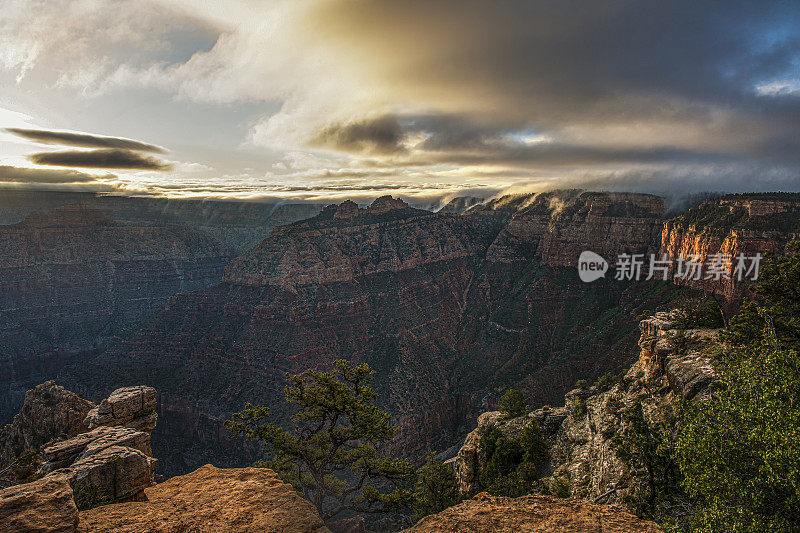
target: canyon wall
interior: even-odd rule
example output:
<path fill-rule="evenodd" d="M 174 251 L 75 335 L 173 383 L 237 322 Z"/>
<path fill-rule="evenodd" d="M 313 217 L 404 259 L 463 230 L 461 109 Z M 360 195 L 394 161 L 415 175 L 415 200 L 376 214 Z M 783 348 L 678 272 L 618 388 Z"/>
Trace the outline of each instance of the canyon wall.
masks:
<path fill-rule="evenodd" d="M 497 427 L 506 438 L 519 438 L 527 426 L 535 421 L 549 448 L 549 460 L 542 468 L 539 489 L 552 493 L 556 484 L 561 483 L 571 496 L 583 499 L 619 504 L 647 483 L 641 472 L 632 472 L 618 455 L 614 440 L 631 423 L 624 417 L 628 410 L 641 407 L 644 419 L 649 423 L 675 424 L 675 410 L 680 402 L 691 402 L 708 395 L 716 374 L 705 348 L 719 331 L 711 329 L 677 330 L 678 318 L 674 313 L 661 312 L 640 322 L 641 333 L 637 361 L 613 382 L 573 390 L 566 394 L 562 408 L 545 406 L 520 417 L 507 419 L 498 411 L 485 412 L 478 418 L 478 427 L 468 435 L 455 457 L 447 461 L 456 472 L 460 491 L 468 495 L 483 490 L 478 479 L 487 465 L 487 459 L 481 447 L 481 440 L 491 427 Z M 683 336 L 690 335 L 697 339 L 689 348 L 681 347 L 676 334 Z"/>
<path fill-rule="evenodd" d="M 789 241 L 796 239 L 800 236 L 800 196 L 788 194 L 762 195 L 729 195 L 703 204 L 665 222 L 661 234 L 661 247 L 657 255 L 666 257 L 673 263 L 668 275 L 677 283 L 716 293 L 734 303 L 747 294 L 748 287 L 752 285 L 754 272 L 748 273 L 751 263 L 750 258 L 772 252 L 780 253 Z M 718 254 L 726 272 L 719 277 L 705 271 L 696 276 L 674 278 L 677 266 L 675 262 L 681 255 L 705 266 L 714 261 Z M 741 275 L 737 271 L 740 255 L 745 258 Z"/>
<path fill-rule="evenodd" d="M 204 289 L 220 281 L 224 267 L 233 256 L 233 250 L 208 236 L 180 226 L 163 227 L 122 224 L 111 220 L 97 209 L 80 203 L 55 209 L 49 214 L 33 213 L 20 223 L 0 227 L 0 385 L 0 421 L 6 420 L 19 408 L 26 390 L 37 383 L 55 376 L 62 366 L 99 348 L 125 328 L 157 311 L 174 294 Z"/>
<path fill-rule="evenodd" d="M 385 196 L 364 209 L 351 202 L 325 208 L 318 216 L 273 230 L 270 237 L 229 264 L 222 283 L 206 290 L 173 297 L 158 314 L 103 353 L 64 374 L 70 386 L 95 397 L 127 382 L 151 382 L 161 393 L 162 422 L 154 435 L 154 446 L 164 473 L 183 473 L 206 462 L 232 466 L 254 458 L 254 450 L 234 444 L 220 423 L 248 402 L 269 406 L 279 421 L 289 416 L 282 394 L 286 374 L 329 365 L 338 357 L 369 364 L 376 372 L 375 386 L 383 407 L 391 412 L 400 431 L 387 451 L 413 459 L 451 446 L 468 430 L 473 418 L 509 386 L 520 387 L 535 404 L 560 398 L 579 377 L 591 376 L 629 364 L 637 336 L 633 317 L 673 297 L 674 287 L 668 284 L 639 284 L 601 280 L 590 285 L 580 282 L 573 264 L 581 249 L 602 245 L 605 252 L 649 251 L 664 207 L 654 196 L 601 193 L 552 193 L 515 199 L 512 203 L 474 207 L 464 214 L 426 212 Z"/>
<path fill-rule="evenodd" d="M 226 245 L 238 254 L 257 244 L 267 236 L 273 228 L 316 215 L 322 208 L 322 204 L 299 202 L 221 200 L 215 199 L 176 199 L 153 197 L 135 197 L 78 192 L 9 190 L 1 190 L 0 195 L 0 224 L 17 224 L 33 213 L 49 211 L 72 204 L 84 204 L 97 209 L 114 221 L 135 226 L 181 226 L 206 235 Z"/>

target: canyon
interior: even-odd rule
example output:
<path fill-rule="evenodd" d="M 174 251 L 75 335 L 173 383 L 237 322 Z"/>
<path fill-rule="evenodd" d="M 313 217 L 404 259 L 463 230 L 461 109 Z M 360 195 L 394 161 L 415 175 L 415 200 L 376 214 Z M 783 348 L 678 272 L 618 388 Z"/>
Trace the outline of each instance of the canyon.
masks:
<path fill-rule="evenodd" d="M 123 224 L 110 219 L 97 209 L 84 204 L 71 204 L 46 213 L 33 212 L 17 224 L 0 226 L 0 331 L 0 420 L 6 420 L 19 407 L 26 389 L 53 376 L 64 366 L 102 348 L 111 339 L 129 326 L 157 311 L 174 294 L 204 289 L 218 282 L 226 265 L 235 253 L 231 248 L 208 236 L 184 227 Z"/>
<path fill-rule="evenodd" d="M 53 377 L 91 398 L 100 398 L 118 387 L 142 382 L 159 389 L 158 408 L 160 423 L 153 435 L 153 451 L 160 458 L 158 470 L 167 476 L 186 473 L 206 463 L 237 467 L 257 459 L 258 449 L 229 435 L 222 423 L 247 402 L 269 406 L 279 422 L 289 417 L 282 394 L 285 374 L 326 366 L 339 357 L 367 363 L 376 371 L 375 386 L 382 406 L 392 414 L 399 433 L 386 452 L 416 460 L 433 451 L 453 454 L 479 414 L 491 407 L 509 386 L 521 390 L 532 406 L 558 403 L 579 378 L 593 380 L 608 371 L 623 371 L 635 358 L 638 316 L 669 307 L 670 303 L 709 287 L 705 284 L 615 280 L 613 268 L 593 284 L 579 281 L 575 265 L 580 251 L 591 250 L 612 261 L 618 254 L 702 254 L 777 250 L 796 235 L 791 224 L 799 203 L 795 196 L 759 202 L 757 198 L 727 196 L 667 220 L 661 198 L 641 194 L 557 191 L 532 195 L 505 196 L 482 203 L 458 199 L 435 214 L 386 196 L 365 207 L 349 202 L 323 208 L 310 218 L 271 228 L 269 236 L 242 254 L 224 256 L 226 266 L 193 290 L 177 287 L 124 332 L 116 331 L 102 346 L 30 376 Z M 718 292 L 735 304 L 746 289 L 746 283 L 730 283 Z M 224 246 L 211 235 L 184 227 L 180 230 L 207 239 L 221 250 Z M 177 231 L 178 227 L 153 225 L 147 231 Z M 16 405 L 24 388 L 21 381 L 15 387 Z M 138 226 L 118 223 L 117 231 Z"/>
<path fill-rule="evenodd" d="M 605 279 L 586 285 L 577 278 L 574 264 L 581 250 L 598 248 L 607 255 L 656 252 L 664 208 L 660 199 L 646 195 L 567 191 L 498 201 L 474 207 L 462 214 L 427 212 L 386 196 L 363 208 L 350 201 L 328 207 L 312 218 L 274 229 L 268 238 L 230 263 L 220 285 L 170 299 L 161 311 L 105 351 L 66 372 L 58 379 L 92 397 L 131 383 L 146 383 L 160 390 L 160 424 L 154 435 L 154 450 L 165 475 L 181 474 L 206 463 L 233 467 L 255 459 L 257 450 L 232 440 L 221 423 L 247 402 L 268 406 L 279 421 L 289 416 L 282 394 L 285 374 L 328 365 L 338 357 L 368 363 L 376 372 L 375 387 L 383 407 L 392 413 L 399 432 L 387 452 L 414 459 L 452 447 L 468 431 L 473 419 L 511 385 L 524 391 L 533 403 L 555 402 L 580 378 L 627 366 L 638 336 L 633 318 L 643 311 L 665 303 L 683 290 L 666 283 L 639 284 Z"/>

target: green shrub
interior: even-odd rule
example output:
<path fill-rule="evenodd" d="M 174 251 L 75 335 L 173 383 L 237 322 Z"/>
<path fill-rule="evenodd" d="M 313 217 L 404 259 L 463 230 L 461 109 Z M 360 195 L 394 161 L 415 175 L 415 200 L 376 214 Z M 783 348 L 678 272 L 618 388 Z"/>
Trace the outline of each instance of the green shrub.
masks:
<path fill-rule="evenodd" d="M 499 410 L 504 417 L 508 419 L 515 418 L 527 414 L 528 410 L 523 394 L 516 390 L 509 388 L 501 398 L 499 404 Z"/>
<path fill-rule="evenodd" d="M 430 456 L 425 465 L 417 471 L 417 479 L 413 495 L 414 503 L 415 521 L 429 515 L 437 513 L 460 502 L 462 499 L 459 494 L 457 480 L 452 469 L 434 456 Z"/>
<path fill-rule="evenodd" d="M 600 392 L 604 392 L 612 388 L 617 382 L 617 378 L 610 372 L 606 372 L 596 381 L 595 386 Z"/>
<path fill-rule="evenodd" d="M 573 397 L 572 403 L 573 403 L 574 410 L 573 415 L 574 413 L 575 418 L 580 418 L 586 415 L 588 412 L 587 406 L 582 398 L 575 396 L 577 397 Z"/>
<path fill-rule="evenodd" d="M 479 477 L 480 484 L 489 492 L 494 495 L 515 497 L 527 494 L 531 492 L 542 468 L 548 457 L 547 445 L 542 438 L 535 420 L 528 424 L 518 439 L 509 438 L 505 436 L 494 426 L 488 429 L 481 440 L 480 446 L 481 452 L 486 460 L 486 465 Z"/>
<path fill-rule="evenodd" d="M 715 361 L 719 375 L 719 385 L 707 401 L 691 403 L 683 414 L 677 437 L 675 456 L 684 479 L 683 486 L 694 500 L 697 510 L 690 525 L 694 530 L 751 532 L 772 531 L 800 531 L 800 391 L 800 243 L 792 243 L 784 256 L 766 257 L 757 291 L 761 302 L 744 305 L 740 314 L 731 321 L 723 352 Z"/>
<path fill-rule="evenodd" d="M 575 388 L 583 390 L 587 390 L 589 388 L 589 384 L 587 380 L 585 379 L 580 379 L 582 380 L 578 380 L 575 384 Z"/>
<path fill-rule="evenodd" d="M 549 490 L 551 494 L 559 498 L 569 498 L 571 495 L 568 482 L 567 482 L 561 478 L 554 478 L 552 482 Z"/>

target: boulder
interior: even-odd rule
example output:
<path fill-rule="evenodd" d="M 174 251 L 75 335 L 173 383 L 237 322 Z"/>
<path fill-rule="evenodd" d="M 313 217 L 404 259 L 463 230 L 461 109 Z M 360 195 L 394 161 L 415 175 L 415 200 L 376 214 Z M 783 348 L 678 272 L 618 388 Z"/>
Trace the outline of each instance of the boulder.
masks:
<path fill-rule="evenodd" d="M 593 532 L 614 533 L 658 533 L 662 531 L 655 523 L 642 520 L 616 506 L 604 506 L 577 499 L 561 499 L 550 496 L 531 495 L 518 498 L 496 497 L 483 492 L 474 498 L 447 509 L 438 514 L 425 517 L 407 531 L 415 533 L 453 532 L 470 533 L 514 533 L 523 531 L 529 533 L 564 533 Z"/>
<path fill-rule="evenodd" d="M 291 486 L 283 483 L 272 470 L 258 468 L 220 469 L 207 465 L 187 475 L 176 477 L 145 490 L 147 500 L 104 506 L 81 512 L 78 531 L 85 533 L 114 531 L 120 533 L 171 532 L 224 532 L 236 533 L 273 531 L 278 532 L 329 533 L 314 507 L 295 493 Z"/>
<path fill-rule="evenodd" d="M 94 407 L 93 403 L 57 385 L 52 381 L 47 381 L 26 392 L 23 406 L 11 423 L 0 429 L 0 467 L 10 464 L 25 450 L 37 450 L 42 446 L 57 438 L 71 438 L 88 429 L 84 422 L 87 413 Z"/>
<path fill-rule="evenodd" d="M 70 533 L 75 531 L 78 523 L 78 512 L 73 497 L 73 492 L 66 478 L 54 476 L 0 490 L 0 526 L 4 533 Z"/>
<path fill-rule="evenodd" d="M 116 390 L 96 407 L 88 412 L 84 423 L 90 428 L 101 426 L 124 426 L 136 429 L 140 431 L 152 432 L 155 427 L 157 418 L 157 410 L 156 390 L 150 387 L 142 386 L 135 386 L 121 388 Z"/>
<path fill-rule="evenodd" d="M 42 450 L 45 461 L 39 469 L 39 475 L 65 476 L 72 485 L 78 507 L 87 508 L 102 504 L 140 498 L 145 488 L 153 484 L 154 471 L 157 460 L 151 457 L 150 434 L 129 428 L 119 426 L 111 427 L 101 426 L 66 441 L 58 442 Z"/>
<path fill-rule="evenodd" d="M 145 488 L 153 485 L 153 475 L 157 461 L 138 450 L 121 446 L 110 446 L 94 454 L 79 460 L 68 468 L 56 471 L 52 475 L 63 475 L 67 477 L 73 489 L 77 506 L 82 509 L 87 509 L 101 504 L 140 499 Z"/>

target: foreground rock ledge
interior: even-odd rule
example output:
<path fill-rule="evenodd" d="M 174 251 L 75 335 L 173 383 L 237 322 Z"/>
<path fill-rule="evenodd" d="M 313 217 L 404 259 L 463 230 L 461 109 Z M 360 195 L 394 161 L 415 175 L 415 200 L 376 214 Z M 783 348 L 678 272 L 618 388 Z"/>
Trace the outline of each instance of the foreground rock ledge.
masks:
<path fill-rule="evenodd" d="M 606 506 L 575 499 L 559 499 L 554 497 L 534 495 L 517 498 L 495 497 L 483 492 L 472 499 L 421 520 L 407 532 L 419 533 L 450 532 L 481 533 L 511 532 L 541 533 L 660 533 L 663 531 L 654 523 L 642 520 L 616 506 Z"/>
<path fill-rule="evenodd" d="M 0 529 L 5 533 L 72 533 L 78 521 L 78 512 L 73 497 L 73 491 L 65 477 L 50 476 L 37 481 L 0 490 Z"/>
<path fill-rule="evenodd" d="M 329 533 L 313 506 L 296 494 L 290 485 L 284 484 L 271 470 L 258 468 L 220 469 L 207 465 L 187 475 L 172 478 L 166 482 L 144 489 L 149 501 L 114 504 L 80 512 L 78 532 L 119 532 L 123 533 L 166 532 L 243 532 Z"/>

